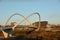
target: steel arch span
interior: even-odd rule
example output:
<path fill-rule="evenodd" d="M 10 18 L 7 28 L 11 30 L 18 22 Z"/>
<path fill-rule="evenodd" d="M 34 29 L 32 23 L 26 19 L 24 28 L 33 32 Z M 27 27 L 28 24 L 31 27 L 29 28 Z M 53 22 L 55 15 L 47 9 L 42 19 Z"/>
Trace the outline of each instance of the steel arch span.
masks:
<path fill-rule="evenodd" d="M 7 21 L 5 25 L 6 25 L 11 18 L 16 15 L 17 15 L 21 16 L 25 19 L 23 20 L 19 23 L 13 27 L 13 29 L 19 24 L 20 24 L 26 20 L 30 23 L 27 19 L 31 16 L 35 15 L 36 13 L 39 17 L 39 25 L 37 29 L 38 31 L 40 28 L 40 22 L 41 18 L 39 13 L 37 12 L 29 14 L 27 17 L 25 17 L 22 15 L 18 13 L 16 13 L 10 16 L 10 17 Z"/>

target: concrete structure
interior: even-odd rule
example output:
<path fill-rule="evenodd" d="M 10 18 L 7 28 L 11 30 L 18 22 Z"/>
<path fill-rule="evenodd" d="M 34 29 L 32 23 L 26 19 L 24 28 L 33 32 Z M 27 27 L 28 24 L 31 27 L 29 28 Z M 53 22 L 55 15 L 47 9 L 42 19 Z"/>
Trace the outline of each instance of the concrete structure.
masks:
<path fill-rule="evenodd" d="M 41 28 L 45 28 L 47 26 L 48 22 L 49 21 L 41 21 L 40 24 Z M 39 25 L 39 22 L 34 22 L 36 23 L 32 23 L 32 25 L 35 25 L 36 29 Z"/>

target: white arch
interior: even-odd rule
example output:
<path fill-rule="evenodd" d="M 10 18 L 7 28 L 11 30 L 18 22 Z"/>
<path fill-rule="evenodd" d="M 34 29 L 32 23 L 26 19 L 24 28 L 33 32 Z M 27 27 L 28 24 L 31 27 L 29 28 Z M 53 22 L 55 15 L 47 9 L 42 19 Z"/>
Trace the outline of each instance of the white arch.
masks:
<path fill-rule="evenodd" d="M 15 15 L 18 15 L 23 17 L 25 19 L 23 20 L 22 21 L 14 26 L 13 29 L 19 24 L 23 22 L 24 22 L 24 20 L 27 20 L 29 22 L 27 19 L 31 16 L 35 14 L 37 14 L 39 17 L 39 26 L 37 30 L 41 29 L 40 28 L 40 20 L 41 18 L 39 13 L 35 12 L 36 13 L 33 13 L 29 15 L 25 18 L 23 15 L 16 13 L 10 16 L 10 17 L 7 21 L 5 25 L 6 25 L 11 18 Z"/>

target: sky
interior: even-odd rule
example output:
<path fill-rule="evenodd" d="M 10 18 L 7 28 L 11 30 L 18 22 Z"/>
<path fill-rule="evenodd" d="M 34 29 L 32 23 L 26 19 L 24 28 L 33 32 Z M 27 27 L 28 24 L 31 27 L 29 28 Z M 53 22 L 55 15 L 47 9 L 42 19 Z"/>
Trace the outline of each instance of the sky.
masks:
<path fill-rule="evenodd" d="M 2 26 L 5 22 L 6 24 L 6 21 L 12 14 L 17 13 L 21 14 L 25 16 L 26 16 L 32 13 L 37 12 L 39 13 L 41 17 L 41 21 L 48 21 L 48 23 L 53 24 L 60 24 L 60 1 L 58 0 L 45 0 L 31 1 L 18 1 L 20 0 L 16 1 L 18 0 L 14 1 L 15 0 L 11 1 L 7 1 L 7 0 L 6 1 L 2 0 L 4 1 L 1 0 L 0 3 L 0 23 Z"/>

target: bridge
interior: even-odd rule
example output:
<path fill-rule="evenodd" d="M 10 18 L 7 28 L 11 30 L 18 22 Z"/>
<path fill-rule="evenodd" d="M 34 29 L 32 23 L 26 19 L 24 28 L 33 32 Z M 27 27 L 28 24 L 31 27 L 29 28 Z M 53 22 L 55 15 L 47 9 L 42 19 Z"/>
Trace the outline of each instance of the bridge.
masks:
<path fill-rule="evenodd" d="M 23 18 L 25 18 L 23 20 L 14 26 L 12 27 L 5 27 L 5 26 L 0 29 L 3 33 L 5 36 L 4 35 L 5 38 L 9 37 L 13 36 L 11 35 L 14 30 L 17 26 L 18 25 L 24 22 L 25 20 L 29 23 L 30 23 L 29 20 L 27 20 L 29 17 L 35 15 L 35 14 L 38 15 L 39 19 L 38 18 L 39 22 L 39 25 L 37 29 L 32 27 L 34 29 L 28 31 L 30 32 L 35 31 L 39 31 L 40 29 L 40 22 L 41 18 L 39 13 L 35 12 L 36 13 L 32 13 L 30 14 L 26 17 L 21 14 L 17 13 L 11 15 L 6 22 L 5 25 L 7 25 L 7 24 L 12 17 L 16 15 L 18 15 L 22 17 Z M 34 24 L 33 26 L 35 26 Z M 28 25 L 28 27 L 29 27 L 29 26 Z M 30 27 L 31 27 L 31 26 L 30 25 Z"/>

